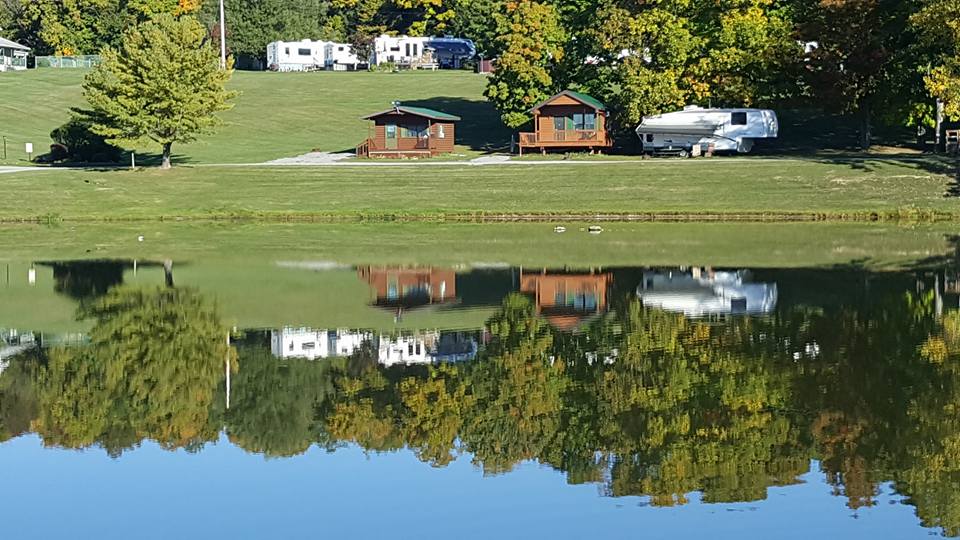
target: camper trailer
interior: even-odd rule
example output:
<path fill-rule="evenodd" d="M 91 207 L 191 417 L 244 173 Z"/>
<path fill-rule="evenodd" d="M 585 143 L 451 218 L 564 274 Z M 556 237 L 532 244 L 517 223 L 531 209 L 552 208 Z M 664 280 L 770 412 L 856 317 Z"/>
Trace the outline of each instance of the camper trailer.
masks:
<path fill-rule="evenodd" d="M 476 53 L 475 44 L 468 39 L 449 37 L 413 37 L 404 35 L 392 36 L 384 34 L 375 39 L 373 58 L 375 64 L 391 63 L 403 68 L 422 69 L 449 68 L 453 69 L 460 68 L 464 62 L 473 58 Z"/>
<path fill-rule="evenodd" d="M 642 282 L 637 289 L 637 296 L 645 307 L 661 309 L 665 311 L 682 313 L 689 317 L 746 314 L 757 315 L 770 313 L 774 310 L 777 300 L 777 285 L 773 283 L 756 283 L 750 281 L 750 274 L 747 270 L 731 271 L 715 271 L 695 267 L 687 271 L 648 271 L 643 274 Z"/>
<path fill-rule="evenodd" d="M 368 65 L 367 61 L 361 59 L 354 53 L 351 44 L 342 43 L 328 42 L 326 46 L 325 59 L 326 57 L 326 69 L 334 71 L 352 71 L 366 69 Z"/>
<path fill-rule="evenodd" d="M 326 50 L 329 42 L 305 39 L 300 41 L 290 42 L 277 41 L 267 44 L 267 65 L 270 69 L 283 72 L 294 71 L 307 71 L 324 69 L 326 62 Z"/>
<path fill-rule="evenodd" d="M 685 157 L 702 153 L 723 152 L 747 153 L 752 150 L 755 140 L 777 138 L 779 126 L 775 111 L 763 109 L 719 109 L 688 106 L 682 110 L 643 118 L 636 131 L 643 145 L 643 152 L 653 154 L 671 154 Z"/>

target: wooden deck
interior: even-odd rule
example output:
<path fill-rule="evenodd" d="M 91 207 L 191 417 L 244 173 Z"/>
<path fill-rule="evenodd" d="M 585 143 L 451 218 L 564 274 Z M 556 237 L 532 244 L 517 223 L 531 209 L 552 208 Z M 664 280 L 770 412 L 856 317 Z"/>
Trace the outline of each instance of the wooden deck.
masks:
<path fill-rule="evenodd" d="M 545 153 L 549 149 L 557 148 L 582 149 L 601 151 L 605 148 L 610 147 L 612 144 L 604 131 L 596 130 L 563 130 L 546 133 L 520 133 L 519 144 L 520 152 L 522 156 L 524 148 L 535 148 Z"/>

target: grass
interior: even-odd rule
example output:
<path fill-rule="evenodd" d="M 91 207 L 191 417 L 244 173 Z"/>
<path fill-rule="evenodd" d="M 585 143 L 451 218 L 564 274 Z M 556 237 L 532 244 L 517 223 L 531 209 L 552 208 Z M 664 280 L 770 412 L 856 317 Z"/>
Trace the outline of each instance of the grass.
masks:
<path fill-rule="evenodd" d="M 295 325 L 384 329 L 403 328 L 476 328 L 490 316 L 494 306 L 413 310 L 397 324 L 391 312 L 371 306 L 371 293 L 351 265 L 430 265 L 457 269 L 460 273 L 483 268 L 565 268 L 699 265 L 740 268 L 862 268 L 873 272 L 939 266 L 957 253 L 956 228 L 950 224 L 900 225 L 847 223 L 611 223 L 598 235 L 590 235 L 574 223 L 561 235 L 545 224 L 265 224 L 125 223 L 108 225 L 0 226 L 0 319 L 0 326 L 56 332 L 84 331 L 86 323 L 74 320 L 76 302 L 55 292 L 51 267 L 38 265 L 36 284 L 27 283 L 27 269 L 37 261 L 97 259 L 173 260 L 176 285 L 194 287 L 216 301 L 227 322 L 247 329 Z M 151 285 L 163 284 L 162 269 L 142 266 L 137 274 L 127 270 L 124 282 Z"/>
<path fill-rule="evenodd" d="M 168 172 L 152 169 L 133 171 L 43 171 L 9 174 L 0 177 L 9 196 L 0 200 L 0 220 L 53 222 L 182 219 L 250 219 L 275 220 L 348 219 L 396 220 L 401 219 L 455 220 L 596 218 L 599 213 L 609 218 L 666 219 L 960 219 L 960 199 L 948 162 L 931 159 L 806 159 L 732 158 L 708 160 L 655 160 L 627 163 L 467 166 L 461 165 L 303 168 L 253 167 L 180 167 Z"/>
<path fill-rule="evenodd" d="M 458 124 L 458 153 L 475 154 L 485 148 L 509 145 L 510 133 L 500 122 L 498 114 L 482 95 L 486 77 L 460 71 L 381 73 L 281 73 L 236 71 L 229 88 L 241 92 L 234 109 L 223 114 L 225 125 L 219 132 L 194 143 L 174 146 L 175 159 L 181 163 L 254 163 L 303 154 L 315 149 L 326 151 L 350 151 L 367 136 L 369 123 L 360 117 L 389 107 L 394 99 L 408 104 L 433 108 L 461 116 L 464 120 Z M 37 153 L 45 152 L 50 143 L 49 132 L 68 120 L 70 107 L 83 106 L 81 86 L 86 71 L 42 69 L 23 72 L 4 73 L 0 80 L 0 133 L 9 139 L 7 164 L 25 164 L 24 142 L 33 142 Z"/>

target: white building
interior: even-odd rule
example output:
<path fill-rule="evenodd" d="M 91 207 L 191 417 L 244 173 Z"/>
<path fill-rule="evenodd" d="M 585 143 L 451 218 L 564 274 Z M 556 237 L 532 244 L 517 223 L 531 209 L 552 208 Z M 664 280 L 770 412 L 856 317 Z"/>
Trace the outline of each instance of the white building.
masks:
<path fill-rule="evenodd" d="M 27 70 L 27 59 L 29 48 L 18 43 L 2 38 L 0 38 L 0 72 L 19 70 Z"/>
<path fill-rule="evenodd" d="M 325 69 L 326 63 L 326 55 L 327 45 L 331 42 L 321 41 L 313 41 L 305 39 L 300 41 L 292 42 L 277 41 L 267 44 L 267 68 L 283 72 L 292 71 L 304 71 Z"/>
<path fill-rule="evenodd" d="M 724 151 L 744 153 L 750 151 L 756 139 L 777 138 L 779 126 L 775 111 L 763 109 L 719 109 L 688 106 L 682 110 L 643 118 L 636 131 L 641 140 L 645 152 L 671 152 L 685 157 L 698 145 L 703 152 L 712 146 L 715 151 Z"/>
<path fill-rule="evenodd" d="M 305 358 L 310 360 L 323 358 L 349 356 L 357 350 L 364 341 L 373 339 L 373 335 L 367 332 L 344 330 L 333 330 L 305 328 L 287 328 L 271 331 L 271 353 L 278 358 Z"/>

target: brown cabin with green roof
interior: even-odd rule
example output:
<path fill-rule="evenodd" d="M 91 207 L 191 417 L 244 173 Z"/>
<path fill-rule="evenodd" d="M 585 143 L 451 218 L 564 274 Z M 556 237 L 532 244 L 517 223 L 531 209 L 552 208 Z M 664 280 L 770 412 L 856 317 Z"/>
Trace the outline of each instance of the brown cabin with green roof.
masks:
<path fill-rule="evenodd" d="M 548 150 L 576 150 L 601 151 L 613 145 L 607 131 L 607 108 L 602 102 L 588 95 L 577 92 L 566 90 L 542 102 L 532 109 L 534 133 L 520 133 L 519 147 L 521 156 L 525 149 L 538 149 L 544 153 Z"/>
<path fill-rule="evenodd" d="M 427 108 L 406 106 L 395 102 L 392 108 L 362 118 L 373 121 L 369 136 L 364 142 L 357 146 L 356 153 L 358 157 L 432 157 L 454 151 L 455 129 L 455 122 L 461 119 L 456 116 Z"/>

